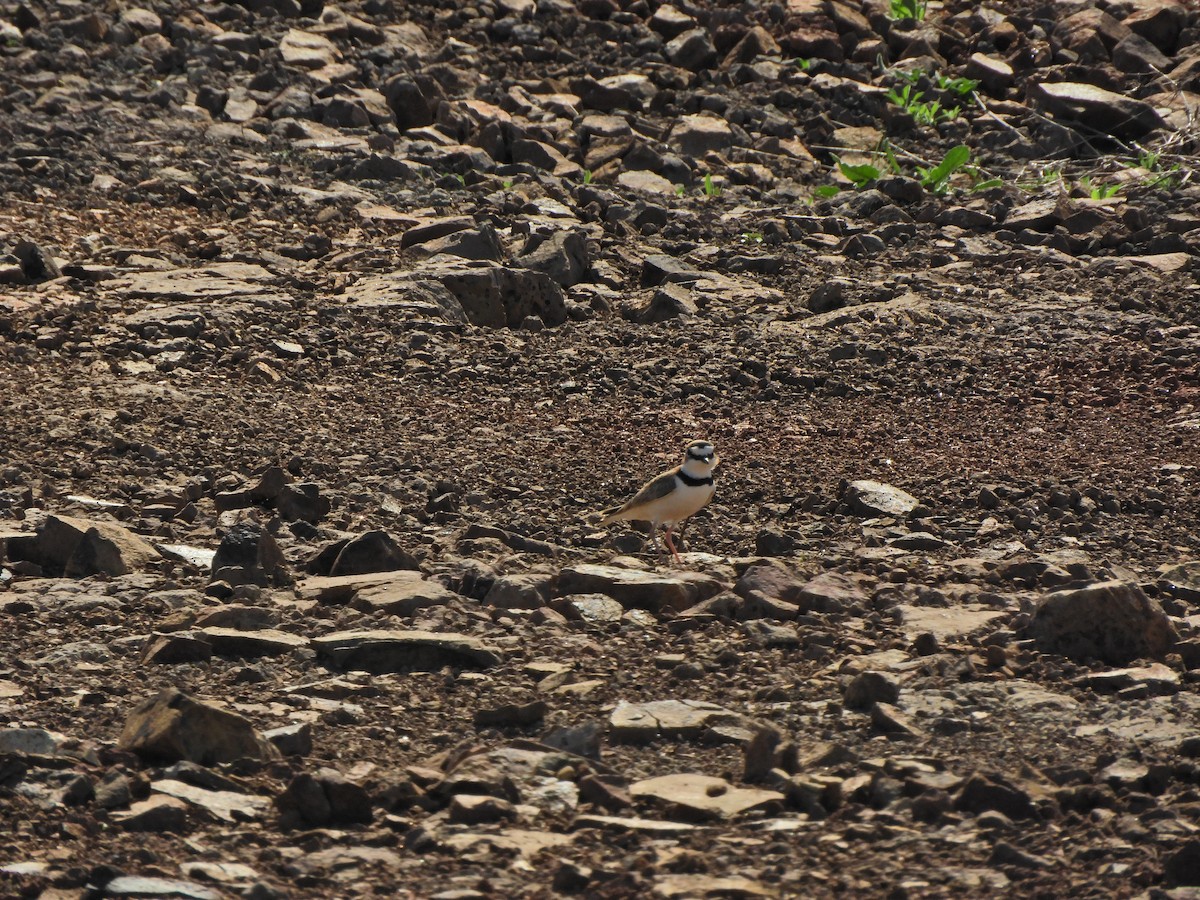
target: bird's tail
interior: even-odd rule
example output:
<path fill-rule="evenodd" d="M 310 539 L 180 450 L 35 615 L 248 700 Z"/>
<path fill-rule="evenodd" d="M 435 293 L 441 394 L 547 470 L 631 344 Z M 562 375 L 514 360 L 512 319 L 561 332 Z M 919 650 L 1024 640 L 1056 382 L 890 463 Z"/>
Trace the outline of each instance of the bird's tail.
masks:
<path fill-rule="evenodd" d="M 601 518 L 597 525 L 604 526 L 620 520 L 624 518 L 623 513 L 625 508 L 618 506 L 603 510 L 599 514 Z"/>

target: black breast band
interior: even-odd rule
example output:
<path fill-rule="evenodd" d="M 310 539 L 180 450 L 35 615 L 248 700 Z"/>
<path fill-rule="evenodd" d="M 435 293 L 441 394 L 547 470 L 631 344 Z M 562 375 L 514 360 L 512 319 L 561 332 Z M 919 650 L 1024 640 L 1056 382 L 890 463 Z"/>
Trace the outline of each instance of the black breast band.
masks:
<path fill-rule="evenodd" d="M 699 478 L 693 477 L 681 470 L 676 474 L 683 482 L 686 486 L 695 487 L 705 485 L 714 485 L 713 477 L 710 475 L 704 478 Z"/>

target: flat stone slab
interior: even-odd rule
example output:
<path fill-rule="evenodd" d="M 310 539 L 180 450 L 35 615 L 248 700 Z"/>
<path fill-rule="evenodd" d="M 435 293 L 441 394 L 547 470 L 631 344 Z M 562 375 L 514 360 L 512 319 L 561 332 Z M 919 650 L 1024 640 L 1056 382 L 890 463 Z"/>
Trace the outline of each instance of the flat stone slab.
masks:
<path fill-rule="evenodd" d="M 269 285 L 274 277 L 268 270 L 256 264 L 233 262 L 222 262 L 196 268 L 132 273 L 115 284 L 130 296 L 161 301 L 208 301 L 233 298 L 260 298 L 267 295 L 273 299 L 287 300 L 286 296 Z M 135 313 L 125 318 L 125 325 L 137 326 L 143 313 Z"/>
<path fill-rule="evenodd" d="M 156 898 L 162 900 L 169 898 L 180 898 L 180 900 L 220 900 L 224 895 L 220 892 L 194 882 L 156 877 L 122 875 L 108 882 L 104 888 L 104 896 L 114 898 Z"/>
<path fill-rule="evenodd" d="M 959 638 L 983 629 L 992 623 L 1009 615 L 1006 611 L 983 606 L 939 607 L 920 607 L 904 605 L 898 607 L 905 636 L 911 640 L 921 633 L 932 633 L 941 642 Z"/>
<path fill-rule="evenodd" d="M 719 593 L 723 588 L 720 582 L 709 576 L 694 572 L 664 573 L 587 563 L 566 567 L 560 571 L 558 586 L 560 594 L 602 594 L 618 601 L 626 608 L 638 608 L 656 611 L 667 609 L 681 611 Z"/>
<path fill-rule="evenodd" d="M 574 839 L 572 835 L 522 829 L 506 829 L 496 833 L 487 833 L 473 832 L 450 835 L 443 839 L 443 843 L 451 849 L 460 852 L 469 851 L 482 845 L 492 849 L 527 857 L 531 857 L 545 850 L 570 844 Z"/>
<path fill-rule="evenodd" d="M 658 877 L 654 883 L 654 896 L 666 898 L 724 898 L 728 897 L 747 898 L 771 898 L 780 896 L 778 889 L 755 880 L 740 876 L 714 876 L 706 874 L 672 874 Z"/>
<path fill-rule="evenodd" d="M 38 728 L 1 728 L 0 733 L 0 753 L 18 755 L 52 756 L 57 754 L 65 738 L 59 734 Z"/>
<path fill-rule="evenodd" d="M 272 629 L 252 630 L 248 631 L 219 627 L 208 627 L 199 631 L 198 636 L 211 645 L 215 655 L 228 658 L 253 658 L 265 656 L 277 656 L 309 646 L 308 639 L 292 634 Z"/>
<path fill-rule="evenodd" d="M 637 782 L 630 786 L 630 794 L 635 798 L 647 798 L 658 801 L 691 817 L 706 819 L 728 819 L 753 810 L 761 809 L 771 804 L 781 804 L 785 799 L 782 793 L 763 789 L 735 787 L 723 779 L 694 773 L 683 773 L 657 777 Z"/>
<path fill-rule="evenodd" d="M 443 605 L 461 597 L 438 582 L 426 578 L 419 572 L 411 570 L 395 570 L 386 572 L 343 576 L 322 576 L 305 579 L 297 587 L 300 598 L 325 603 L 350 605 L 365 612 L 381 612 L 394 615 L 409 616 L 424 608 Z"/>
<path fill-rule="evenodd" d="M 667 821 L 636 817 L 624 817 L 601 815 L 579 815 L 572 821 L 572 828 L 594 828 L 641 833 L 650 835 L 667 836 L 683 834 L 696 830 L 697 826 L 690 823 Z"/>
<path fill-rule="evenodd" d="M 705 737 L 718 728 L 738 728 L 757 730 L 756 724 L 748 717 L 712 703 L 695 700 L 664 700 L 635 704 L 620 702 L 610 715 L 609 732 L 610 738 L 615 741 L 635 743 L 649 742 L 661 737 L 687 740 Z"/>
<path fill-rule="evenodd" d="M 436 671 L 446 666 L 476 670 L 489 668 L 502 662 L 499 651 L 486 645 L 479 639 L 462 634 L 399 630 L 369 630 L 340 632 L 313 639 L 310 644 L 326 662 L 336 669 L 366 671 L 375 674 L 394 672 Z"/>
<path fill-rule="evenodd" d="M 152 783 L 151 787 L 152 791 L 176 798 L 202 808 L 215 817 L 225 822 L 246 821 L 259 818 L 263 812 L 269 808 L 271 801 L 266 797 L 221 790 L 210 790 L 172 779 L 163 779 Z"/>

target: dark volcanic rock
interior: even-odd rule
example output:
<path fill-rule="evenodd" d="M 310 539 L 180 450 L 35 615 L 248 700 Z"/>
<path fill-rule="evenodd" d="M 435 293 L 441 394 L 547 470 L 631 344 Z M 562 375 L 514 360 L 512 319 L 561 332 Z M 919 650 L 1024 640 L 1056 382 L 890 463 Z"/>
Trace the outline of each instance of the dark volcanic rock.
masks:
<path fill-rule="evenodd" d="M 230 529 L 222 539 L 212 563 L 212 578 L 235 584 L 247 583 L 261 585 L 285 583 L 289 578 L 285 559 L 274 538 L 259 526 L 244 524 Z"/>

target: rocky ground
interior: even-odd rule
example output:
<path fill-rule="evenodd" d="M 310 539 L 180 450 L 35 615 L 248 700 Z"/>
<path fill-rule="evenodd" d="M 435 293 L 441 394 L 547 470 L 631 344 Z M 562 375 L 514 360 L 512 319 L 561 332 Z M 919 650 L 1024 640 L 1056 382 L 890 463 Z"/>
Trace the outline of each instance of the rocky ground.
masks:
<path fill-rule="evenodd" d="M 1200 11 L 1168 0 L 1037 3 L 584 0 L 156 2 L 0 1 L 0 738 L 0 894 L 6 897 L 827 897 L 1200 897 L 1200 452 L 1200 290 L 1197 286 Z M 657 559 L 634 528 L 599 529 L 594 511 L 623 500 L 700 436 L 721 454 L 715 501 L 689 524 L 682 566 Z"/>

